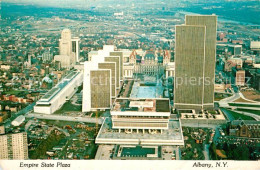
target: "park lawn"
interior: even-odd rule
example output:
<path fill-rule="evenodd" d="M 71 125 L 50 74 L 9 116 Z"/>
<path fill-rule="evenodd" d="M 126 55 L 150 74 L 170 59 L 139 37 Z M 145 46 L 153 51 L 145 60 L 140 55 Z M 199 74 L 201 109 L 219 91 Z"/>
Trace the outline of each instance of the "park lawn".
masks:
<path fill-rule="evenodd" d="M 227 103 L 231 106 L 235 106 L 240 107 L 238 106 L 243 107 L 260 107 L 260 105 L 244 104 L 238 103 Z"/>
<path fill-rule="evenodd" d="M 237 120 L 241 118 L 243 120 L 255 120 L 255 119 L 249 116 L 238 113 L 229 109 L 223 108 L 220 109 L 224 111 L 225 111 L 232 115 L 233 116 L 235 120 Z"/>
<path fill-rule="evenodd" d="M 55 114 L 59 114 L 70 111 L 77 111 L 81 112 L 82 106 L 74 105 L 69 102 L 68 102 L 64 103 L 64 104 L 59 110 L 55 111 L 54 115 Z"/>
<path fill-rule="evenodd" d="M 260 110 L 255 110 L 245 109 L 239 108 L 235 110 L 242 111 L 250 113 L 255 114 L 260 116 Z"/>
<path fill-rule="evenodd" d="M 237 120 L 241 118 L 243 120 L 255 120 L 255 119 L 249 116 L 238 113 L 227 109 L 228 112 Z"/>

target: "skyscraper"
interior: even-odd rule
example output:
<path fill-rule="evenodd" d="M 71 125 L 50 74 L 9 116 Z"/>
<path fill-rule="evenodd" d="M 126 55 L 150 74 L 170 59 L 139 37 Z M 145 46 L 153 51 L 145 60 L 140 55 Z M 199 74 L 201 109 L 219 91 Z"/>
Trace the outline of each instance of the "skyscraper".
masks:
<path fill-rule="evenodd" d="M 99 109 L 105 110 L 103 109 L 109 109 L 112 103 L 112 99 L 111 95 L 112 91 L 111 84 L 111 80 L 112 75 L 111 73 L 111 69 L 99 69 L 98 67 L 98 63 L 94 62 L 85 62 L 84 65 L 84 70 L 83 91 L 83 99 L 82 104 L 83 102 L 82 108 L 82 112 L 87 112 Z"/>
<path fill-rule="evenodd" d="M 194 109 L 198 110 L 203 109 L 212 109 L 214 106 L 214 94 L 215 72 L 216 39 L 217 16 L 213 15 L 206 15 L 201 16 L 200 15 L 196 16 L 186 16 L 186 25 L 176 26 L 176 41 L 175 62 L 176 66 L 175 77 L 175 96 L 174 98 L 175 108 L 180 109 Z"/>
<path fill-rule="evenodd" d="M 71 34 L 71 31 L 68 29 L 64 29 L 61 34 L 61 39 L 59 41 L 59 45 L 60 55 L 62 55 L 71 56 L 72 52 Z"/>
<path fill-rule="evenodd" d="M 76 58 L 75 58 L 77 63 L 78 61 L 79 63 L 80 58 L 79 43 L 80 39 L 77 37 L 73 37 L 75 38 L 72 38 L 71 42 L 72 40 L 72 52 L 75 53 Z"/>
<path fill-rule="evenodd" d="M 107 69 L 111 70 L 111 91 L 112 89 L 111 97 L 114 98 L 116 97 L 116 63 L 114 62 L 105 62 L 103 63 L 98 63 L 98 68 L 101 69 Z"/>
<path fill-rule="evenodd" d="M 61 63 L 61 67 L 68 68 L 72 67 L 75 63 L 79 61 L 79 40 L 81 40 L 77 37 L 72 38 L 71 33 L 72 32 L 68 29 L 64 29 L 61 34 L 61 38 L 59 41 L 59 46 L 60 54 L 53 57 L 55 61 L 60 61 Z"/>

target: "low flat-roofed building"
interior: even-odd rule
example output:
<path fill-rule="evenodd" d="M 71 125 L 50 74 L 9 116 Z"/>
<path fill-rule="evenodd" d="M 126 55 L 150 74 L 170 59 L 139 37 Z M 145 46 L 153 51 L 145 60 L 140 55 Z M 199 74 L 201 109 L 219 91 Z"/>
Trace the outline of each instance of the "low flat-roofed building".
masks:
<path fill-rule="evenodd" d="M 166 66 L 166 73 L 165 74 L 166 78 L 170 77 L 174 77 L 175 67 L 175 63 L 173 62 L 169 62 Z"/>
<path fill-rule="evenodd" d="M 133 99 L 117 99 L 115 102 L 113 109 L 111 111 L 112 120 L 113 124 L 112 127 L 116 129 L 128 131 L 127 130 L 133 131 L 134 130 L 139 130 L 141 131 L 145 129 L 148 129 L 149 131 L 154 130 L 164 130 L 168 129 L 168 125 L 171 111 L 170 113 L 169 100 L 167 99 L 137 99 L 139 100 Z"/>
<path fill-rule="evenodd" d="M 260 50 L 260 41 L 251 41 L 250 44 L 250 49 L 253 50 Z"/>
<path fill-rule="evenodd" d="M 242 51 L 242 45 L 228 45 L 228 52 L 232 53 L 230 54 L 233 55 L 241 55 Z"/>
<path fill-rule="evenodd" d="M 36 106 L 34 106 L 34 112 L 47 114 L 51 114 L 55 112 L 57 110 L 61 108 L 63 104 L 73 96 L 76 92 L 78 87 L 82 84 L 83 80 L 83 73 L 81 72 L 73 71 L 71 72 L 53 88 L 49 91 L 37 102 L 36 101 Z"/>
<path fill-rule="evenodd" d="M 59 61 L 61 63 L 61 67 L 64 68 L 70 68 L 72 66 L 71 63 L 70 56 L 64 55 L 55 55 L 54 57 L 54 61 Z"/>
<path fill-rule="evenodd" d="M 25 120 L 25 116 L 21 115 L 19 116 L 14 120 L 10 123 L 14 126 L 20 126 Z"/>

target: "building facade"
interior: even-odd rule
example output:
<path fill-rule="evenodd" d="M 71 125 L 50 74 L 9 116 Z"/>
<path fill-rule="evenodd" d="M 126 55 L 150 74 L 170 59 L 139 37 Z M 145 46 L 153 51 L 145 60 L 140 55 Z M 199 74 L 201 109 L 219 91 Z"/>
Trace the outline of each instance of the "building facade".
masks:
<path fill-rule="evenodd" d="M 23 132 L 23 133 L 12 134 L 2 135 L 0 137 L 0 159 L 4 159 L 19 160 L 23 160 L 28 159 L 28 148 L 27 133 Z"/>
<path fill-rule="evenodd" d="M 175 66 L 175 101 L 175 108 L 180 109 L 194 109 L 198 110 L 203 109 L 213 109 L 214 105 L 214 94 L 215 72 L 216 50 L 216 42 L 217 20 L 217 16 L 211 15 L 207 16 L 200 15 L 196 16 L 186 16 L 185 21 L 185 25 L 180 26 L 176 26 L 176 37 Z"/>
<path fill-rule="evenodd" d="M 84 68 L 83 89 L 83 95 L 82 108 L 82 112 L 88 112 L 92 111 L 110 109 L 110 107 L 112 103 L 112 90 L 111 86 L 112 82 L 112 73 L 111 69 L 99 69 L 99 63 L 97 62 L 85 62 L 84 64 Z"/>

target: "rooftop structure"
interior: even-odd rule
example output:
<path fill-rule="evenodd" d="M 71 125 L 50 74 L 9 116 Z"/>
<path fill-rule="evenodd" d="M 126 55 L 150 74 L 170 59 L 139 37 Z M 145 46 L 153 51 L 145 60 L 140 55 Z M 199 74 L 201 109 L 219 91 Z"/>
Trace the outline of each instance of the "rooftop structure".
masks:
<path fill-rule="evenodd" d="M 81 85 L 83 80 L 83 74 L 82 72 L 72 71 L 64 78 L 53 88 L 49 91 L 37 102 L 36 101 L 36 106 L 34 106 L 34 112 L 40 113 L 51 114 L 53 113 L 61 107 L 65 102 L 71 98 L 73 94 L 77 91 L 77 87 Z"/>
<path fill-rule="evenodd" d="M 118 129 L 116 129 L 112 128 L 112 123 L 111 119 L 107 118 L 106 118 L 102 125 L 100 130 L 96 139 L 96 143 L 99 144 L 117 144 L 138 145 L 184 145 L 184 141 L 182 133 L 181 125 L 179 121 L 170 120 L 168 129 L 163 131 L 158 132 L 157 130 L 151 130 L 147 129 L 139 130 L 126 130 L 125 132 L 121 131 L 120 134 Z"/>

